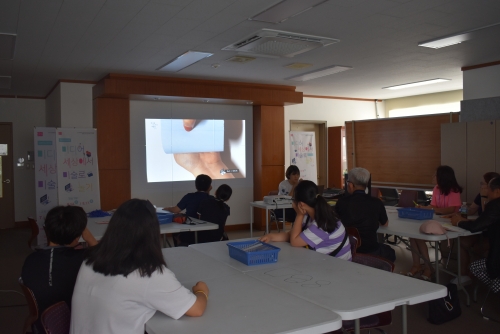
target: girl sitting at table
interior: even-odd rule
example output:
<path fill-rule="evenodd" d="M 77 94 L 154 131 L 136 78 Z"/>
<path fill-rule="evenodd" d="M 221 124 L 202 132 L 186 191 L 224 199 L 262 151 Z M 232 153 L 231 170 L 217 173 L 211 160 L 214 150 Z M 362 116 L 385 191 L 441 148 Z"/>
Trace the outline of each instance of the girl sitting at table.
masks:
<path fill-rule="evenodd" d="M 456 179 L 454 171 L 451 167 L 443 165 L 438 167 L 432 181 L 436 184 L 434 188 L 431 203 L 429 206 L 416 206 L 425 209 L 434 209 L 435 214 L 448 214 L 458 212 L 461 206 L 461 199 L 460 194 L 462 190 Z M 411 268 L 405 275 L 412 277 L 420 273 L 423 280 L 430 281 L 433 270 L 430 264 L 430 259 L 426 242 L 424 240 L 418 239 L 410 238 L 410 244 L 412 251 L 412 255 L 413 263 Z M 422 271 L 420 264 L 420 256 L 422 256 L 424 260 L 424 267 Z"/>
<path fill-rule="evenodd" d="M 106 231 L 99 244 L 90 248 L 80 269 L 74 290 L 72 301 L 71 333 L 144 333 L 145 324 L 158 310 L 176 320 L 183 315 L 192 316 L 202 316 L 207 305 L 209 290 L 205 283 L 199 282 L 192 288 L 192 292 L 183 286 L 166 266 L 160 246 L 160 230 L 155 208 L 148 200 L 131 199 L 122 204 L 113 215 Z"/>
<path fill-rule="evenodd" d="M 311 181 L 302 181 L 296 185 L 294 192 L 293 207 L 296 212 L 296 219 L 290 232 L 272 233 L 263 236 L 260 240 L 264 242 L 281 241 L 289 241 L 292 246 L 301 247 L 308 247 L 316 251 L 349 261 L 352 259 L 350 248 L 349 239 L 344 227 L 332 209 L 318 192 L 318 189 L 315 183 Z"/>

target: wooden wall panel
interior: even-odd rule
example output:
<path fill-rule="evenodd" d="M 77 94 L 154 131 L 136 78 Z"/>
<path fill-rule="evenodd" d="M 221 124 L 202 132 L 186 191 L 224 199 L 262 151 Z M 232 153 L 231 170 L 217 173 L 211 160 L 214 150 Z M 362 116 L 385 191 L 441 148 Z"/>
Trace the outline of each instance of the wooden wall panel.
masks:
<path fill-rule="evenodd" d="M 94 127 L 97 128 L 97 138 L 99 165 L 99 169 L 130 169 L 130 116 L 129 99 L 98 98 L 94 100 L 94 116 L 93 114 Z"/>
<path fill-rule="evenodd" d="M 467 201 L 467 192 L 466 188 L 467 180 L 467 136 L 467 128 L 466 123 L 462 122 L 460 123 L 451 123 L 441 124 L 441 164 L 451 166 L 454 170 L 458 182 L 464 189 L 461 195 L 463 201 Z"/>
<path fill-rule="evenodd" d="M 99 174 L 101 205 L 101 209 L 106 211 L 118 208 L 122 203 L 131 198 L 130 170 L 105 170 L 100 169 Z"/>
<path fill-rule="evenodd" d="M 467 122 L 467 146 L 463 148 L 467 153 L 467 202 L 472 202 L 479 191 L 479 184 L 485 172 L 495 171 L 495 163 L 496 158 L 493 153 L 495 138 L 495 121 L 477 121 L 473 122 Z"/>
<path fill-rule="evenodd" d="M 382 184 L 390 182 L 410 187 L 422 187 L 429 188 L 433 186 L 431 180 L 437 166 L 441 165 L 441 124 L 459 121 L 457 114 L 442 114 L 438 115 L 383 119 L 364 121 L 346 122 L 346 139 L 348 170 L 354 166 L 366 168 L 372 173 L 372 183 L 382 182 Z M 354 139 L 354 152 L 355 162 L 353 163 L 353 140 Z M 354 124 L 354 138 L 352 132 L 352 124 Z"/>
<path fill-rule="evenodd" d="M 342 188 L 342 152 L 341 148 L 342 142 L 342 126 L 336 127 L 328 127 L 328 182 L 327 187 L 332 188 Z"/>
<path fill-rule="evenodd" d="M 93 109 L 93 114 L 94 127 L 97 128 L 97 142 L 99 162 L 101 206 L 102 210 L 109 210 L 117 208 L 121 203 L 131 198 L 130 159 L 130 124 L 129 99 L 98 98 L 94 100 Z"/>
<path fill-rule="evenodd" d="M 260 200 L 272 190 L 276 190 L 279 184 L 284 178 L 284 108 L 273 106 L 253 106 L 253 121 L 254 127 L 253 131 L 254 153 L 254 200 Z M 261 230 L 265 229 L 265 210 L 258 209 L 254 209 L 254 222 Z"/>
<path fill-rule="evenodd" d="M 495 171 L 498 173 L 500 173 L 500 120 L 496 120 L 498 121 L 495 121 L 496 125 L 496 133 L 495 137 L 496 139 L 495 148 L 496 164 Z"/>

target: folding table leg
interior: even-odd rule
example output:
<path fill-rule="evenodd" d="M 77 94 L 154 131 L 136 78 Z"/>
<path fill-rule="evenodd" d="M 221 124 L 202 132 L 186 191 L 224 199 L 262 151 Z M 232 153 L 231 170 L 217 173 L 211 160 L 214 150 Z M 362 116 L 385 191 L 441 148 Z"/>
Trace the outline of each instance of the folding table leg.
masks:
<path fill-rule="evenodd" d="M 458 273 L 457 277 L 458 285 L 458 290 L 463 290 L 466 295 L 466 306 L 470 307 L 470 298 L 468 293 L 464 287 L 463 286 L 461 280 L 461 259 L 460 255 L 461 251 L 460 241 L 460 237 L 461 236 L 457 237 L 457 243 L 458 247 L 457 251 L 458 255 L 457 254 L 458 262 L 457 267 Z"/>
<path fill-rule="evenodd" d="M 438 241 L 435 241 L 435 267 L 436 283 L 439 284 L 439 254 Z"/>
<path fill-rule="evenodd" d="M 253 213 L 253 206 L 250 206 L 250 237 L 253 237 L 253 218 L 254 220 Z"/>
<path fill-rule="evenodd" d="M 359 318 L 354 320 L 354 324 L 355 334 L 360 334 L 360 320 Z"/>
<path fill-rule="evenodd" d="M 402 334 L 407 334 L 407 306 L 408 305 L 404 304 L 402 306 Z"/>
<path fill-rule="evenodd" d="M 269 221 L 268 223 L 269 219 L 269 213 L 267 207 L 266 210 L 266 234 L 270 233 L 269 232 L 269 226 L 268 228 Z"/>

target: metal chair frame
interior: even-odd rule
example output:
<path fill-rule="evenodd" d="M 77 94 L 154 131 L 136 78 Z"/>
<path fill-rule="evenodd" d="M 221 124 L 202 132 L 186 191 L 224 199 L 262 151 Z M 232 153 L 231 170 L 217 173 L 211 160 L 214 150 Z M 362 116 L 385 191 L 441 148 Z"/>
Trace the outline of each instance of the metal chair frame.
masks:
<path fill-rule="evenodd" d="M 493 321 L 498 322 L 500 323 L 500 318 L 494 317 L 491 316 L 486 314 L 485 310 L 484 310 L 486 302 L 492 289 L 494 285 L 499 283 L 500 281 L 500 277 L 495 278 L 497 279 L 492 280 L 491 284 L 489 286 L 488 291 L 484 300 L 481 306 L 480 311 L 484 319 Z M 477 302 L 477 292 L 481 283 L 479 282 L 475 285 L 473 297 L 474 302 Z"/>

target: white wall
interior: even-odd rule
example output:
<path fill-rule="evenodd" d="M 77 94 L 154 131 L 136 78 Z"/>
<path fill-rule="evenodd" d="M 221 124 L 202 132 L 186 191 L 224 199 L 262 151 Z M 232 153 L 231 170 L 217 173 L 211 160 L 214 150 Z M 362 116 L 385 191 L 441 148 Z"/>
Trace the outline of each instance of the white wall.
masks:
<path fill-rule="evenodd" d="M 500 96 L 500 64 L 495 66 L 492 66 L 463 71 L 463 99 L 466 100 L 495 97 Z"/>
<path fill-rule="evenodd" d="M 246 224 L 250 222 L 250 215 L 249 202 L 253 201 L 253 143 L 252 139 L 253 119 L 252 106 L 225 105 L 147 101 L 130 101 L 130 119 L 131 131 L 130 135 L 131 175 L 131 192 L 133 198 L 147 199 L 157 206 L 175 206 L 186 193 L 195 192 L 194 177 L 192 181 L 162 182 L 147 183 L 146 171 L 145 128 L 145 118 L 153 118 L 166 119 L 170 118 L 217 119 L 228 119 L 245 120 L 246 166 L 246 179 L 228 179 L 214 180 L 212 184 L 212 196 L 219 185 L 226 183 L 233 189 L 233 193 L 228 203 L 231 209 L 231 214 L 228 218 L 227 225 Z"/>
<path fill-rule="evenodd" d="M 31 168 L 33 162 L 29 162 L 30 170 L 25 167 L 17 167 L 16 163 L 18 158 L 23 158 L 27 161 L 27 151 L 34 151 L 34 142 L 33 135 L 35 126 L 45 126 L 46 122 L 45 107 L 45 100 L 41 99 L 30 99 L 0 98 L 0 122 L 13 122 L 14 182 L 15 221 L 26 221 L 28 216 L 36 216 L 35 201 L 35 186 L 34 169 Z"/>
<path fill-rule="evenodd" d="M 61 95 L 60 93 L 61 101 L 61 127 L 66 127 L 89 128 L 93 127 L 92 113 L 92 90 L 93 84 L 77 83 L 72 83 L 60 82 Z"/>
<path fill-rule="evenodd" d="M 290 163 L 290 145 L 289 140 L 290 120 L 309 120 L 327 121 L 327 127 L 340 126 L 344 126 L 346 121 L 370 119 L 375 119 L 376 115 L 375 102 L 364 101 L 329 99 L 311 98 L 303 98 L 303 104 L 285 106 L 285 169 Z M 385 117 L 384 103 L 377 102 L 377 106 L 380 119 Z"/>
<path fill-rule="evenodd" d="M 45 100 L 46 110 L 45 115 L 46 113 L 46 127 L 61 127 L 61 86 L 59 83 L 55 88 Z"/>

